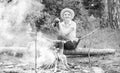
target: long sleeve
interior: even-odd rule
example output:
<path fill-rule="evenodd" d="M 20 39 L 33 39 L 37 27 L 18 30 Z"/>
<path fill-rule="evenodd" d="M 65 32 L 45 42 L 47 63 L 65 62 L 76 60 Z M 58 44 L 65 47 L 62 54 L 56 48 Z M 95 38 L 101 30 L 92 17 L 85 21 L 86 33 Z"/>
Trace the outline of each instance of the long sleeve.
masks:
<path fill-rule="evenodd" d="M 60 34 L 60 35 L 64 36 L 71 40 L 74 40 L 72 39 L 76 38 L 76 23 L 72 21 L 70 24 L 70 25 L 71 26 L 65 27 L 63 21 L 62 24 L 61 22 L 59 26 L 60 28 L 59 32 Z"/>

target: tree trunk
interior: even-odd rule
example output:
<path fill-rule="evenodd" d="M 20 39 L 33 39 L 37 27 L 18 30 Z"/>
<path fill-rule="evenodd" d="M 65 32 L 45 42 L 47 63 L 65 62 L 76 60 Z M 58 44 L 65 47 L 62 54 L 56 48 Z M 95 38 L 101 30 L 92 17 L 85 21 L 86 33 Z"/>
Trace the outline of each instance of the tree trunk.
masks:
<path fill-rule="evenodd" d="M 108 4 L 108 13 L 109 17 L 108 15 L 109 24 L 111 28 L 116 29 L 120 28 L 120 1 L 118 0 L 107 0 Z"/>

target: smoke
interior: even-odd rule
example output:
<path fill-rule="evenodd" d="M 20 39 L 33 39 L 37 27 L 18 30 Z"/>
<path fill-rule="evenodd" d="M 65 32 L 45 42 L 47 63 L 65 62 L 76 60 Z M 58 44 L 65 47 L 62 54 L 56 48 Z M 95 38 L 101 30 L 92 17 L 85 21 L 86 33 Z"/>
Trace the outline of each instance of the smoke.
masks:
<path fill-rule="evenodd" d="M 53 50 L 50 49 L 50 48 L 53 44 L 52 42 L 47 40 L 48 39 L 46 35 L 45 36 L 42 32 L 38 32 L 37 39 L 37 47 L 35 47 L 35 41 L 32 41 L 36 39 L 36 38 L 35 34 L 32 34 L 31 32 L 31 28 L 33 32 L 34 31 L 33 28 L 35 26 L 35 22 L 34 21 L 41 16 L 41 12 L 44 7 L 41 3 L 35 0 L 3 0 L 3 2 L 0 1 L 0 47 L 11 47 L 15 49 L 12 49 L 13 53 L 16 52 L 20 52 L 20 51 L 24 53 L 23 55 L 25 55 L 21 60 L 22 62 L 29 63 L 31 62 L 32 63 L 34 62 L 35 54 L 35 48 L 37 48 L 37 57 L 38 55 L 37 63 L 39 64 L 38 66 L 46 65 L 50 65 L 53 64 L 56 59 L 56 57 Z M 26 50 L 27 54 L 27 56 L 25 52 L 25 51 L 22 51 L 18 48 L 14 48 L 17 47 L 28 47 L 28 48 L 24 50 Z M 11 49 L 7 50 L 8 51 Z M 29 31 L 30 33 L 28 33 Z M 2 50 L 1 48 L 0 50 Z M 31 25 L 33 26 L 30 26 Z M 18 51 L 15 51 L 16 50 Z"/>
<path fill-rule="evenodd" d="M 31 38 L 27 32 L 30 27 L 28 27 L 28 23 L 30 22 L 26 23 L 26 17 L 31 14 L 33 13 L 36 14 L 34 13 L 38 14 L 39 11 L 39 14 L 42 9 L 43 9 L 43 5 L 39 2 L 35 0 L 0 0 L 0 46 L 24 46 L 26 45 L 28 41 L 30 41 Z"/>
<path fill-rule="evenodd" d="M 22 60 L 25 62 L 28 62 L 24 60 L 26 59 L 26 60 L 34 62 L 35 54 L 35 42 L 32 40 L 36 40 L 34 39 L 36 38 L 34 34 L 29 33 L 27 32 L 31 32 L 31 27 L 33 27 L 29 25 L 33 25 L 34 28 L 34 21 L 38 18 L 40 17 L 41 12 L 44 7 L 41 3 L 36 0 L 4 0 L 2 1 L 0 0 L 0 47 L 12 47 L 19 52 L 20 49 L 14 48 L 17 47 L 26 47 L 26 46 L 28 47 L 27 52 L 31 53 L 28 57 L 28 54 L 25 59 Z M 49 64 L 47 65 L 54 63 L 55 59 L 55 56 L 52 49 L 51 51 L 50 48 L 52 44 L 52 42 L 48 41 L 46 36 L 41 33 L 43 32 L 39 32 L 37 38 L 37 44 L 38 60 L 38 64 L 40 65 L 45 64 Z M 27 44 L 30 42 L 31 42 L 31 44 Z M 31 36 L 32 35 L 34 36 Z M 31 58 L 33 59 L 30 59 Z"/>

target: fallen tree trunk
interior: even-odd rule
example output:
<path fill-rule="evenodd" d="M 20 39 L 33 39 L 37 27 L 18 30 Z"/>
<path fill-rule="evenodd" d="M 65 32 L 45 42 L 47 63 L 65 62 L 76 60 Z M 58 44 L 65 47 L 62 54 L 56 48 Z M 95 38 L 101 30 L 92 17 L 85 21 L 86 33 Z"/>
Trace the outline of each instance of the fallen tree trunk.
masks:
<path fill-rule="evenodd" d="M 113 54 L 117 51 L 114 49 L 100 49 L 86 48 L 81 48 L 83 49 L 79 48 L 81 49 L 71 50 L 65 50 L 64 53 L 66 55 L 88 55 L 88 53 L 91 55 L 104 55 L 109 54 Z"/>
<path fill-rule="evenodd" d="M 113 54 L 117 51 L 114 49 L 102 49 L 88 48 L 77 48 L 79 49 L 71 50 L 64 50 L 64 54 L 67 55 L 88 55 L 89 52 L 90 54 L 91 55 L 104 55 L 109 54 Z M 28 50 L 27 47 L 0 47 L 0 53 L 7 50 L 13 50 L 19 52 L 24 51 L 24 52 Z"/>

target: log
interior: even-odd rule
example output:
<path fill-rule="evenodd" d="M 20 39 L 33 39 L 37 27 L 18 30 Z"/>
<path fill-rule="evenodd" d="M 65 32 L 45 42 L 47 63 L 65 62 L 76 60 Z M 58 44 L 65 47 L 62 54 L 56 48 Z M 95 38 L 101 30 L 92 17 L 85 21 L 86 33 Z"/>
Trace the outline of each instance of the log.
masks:
<path fill-rule="evenodd" d="M 67 55 L 88 55 L 88 51 L 90 55 L 102 55 L 111 54 L 115 54 L 116 50 L 114 49 L 100 49 L 86 48 L 77 48 L 79 49 L 71 50 L 64 50 L 64 54 Z M 89 51 L 89 49 L 90 49 L 90 50 Z"/>
<path fill-rule="evenodd" d="M 90 54 L 91 55 L 102 55 L 111 54 L 115 54 L 116 50 L 114 49 L 108 49 L 110 48 L 106 49 L 102 49 L 88 48 L 78 48 L 74 50 L 64 50 L 64 54 L 67 55 L 88 55 L 88 51 Z M 22 51 L 23 49 L 24 53 L 27 49 L 27 47 L 0 47 L 0 52 L 4 51 L 5 50 L 10 50 L 19 51 L 17 50 Z M 89 52 L 89 50 L 90 50 L 90 51 Z"/>

